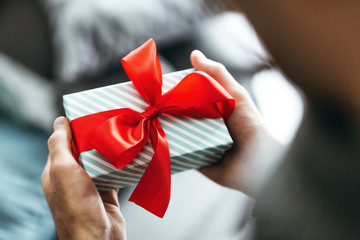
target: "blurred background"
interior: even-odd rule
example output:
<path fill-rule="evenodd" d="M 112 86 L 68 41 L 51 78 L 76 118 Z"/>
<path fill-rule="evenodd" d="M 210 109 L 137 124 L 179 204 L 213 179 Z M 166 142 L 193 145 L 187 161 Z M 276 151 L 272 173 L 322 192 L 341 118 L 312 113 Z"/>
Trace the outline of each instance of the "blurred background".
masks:
<path fill-rule="evenodd" d="M 0 239 L 56 239 L 56 231 L 41 189 L 40 178 L 47 156 L 47 139 L 51 133 L 53 120 L 63 112 L 61 103 L 63 94 L 128 80 L 120 64 L 121 58 L 151 37 L 156 41 L 159 55 L 164 73 L 190 68 L 189 54 L 195 49 L 203 51 L 207 57 L 223 63 L 236 79 L 249 91 L 264 117 L 273 135 L 286 146 L 290 144 L 302 117 L 303 103 L 300 93 L 283 76 L 266 52 L 251 26 L 243 15 L 228 11 L 221 1 L 193 0 L 176 1 L 161 0 L 0 0 Z M 255 201 L 239 192 L 222 187 L 210 181 L 195 170 L 175 174 L 172 179 L 172 193 L 170 205 L 164 219 L 159 219 L 128 201 L 132 188 L 123 189 L 119 195 L 122 211 L 127 221 L 129 239 L 246 239 L 253 223 L 251 213 Z"/>

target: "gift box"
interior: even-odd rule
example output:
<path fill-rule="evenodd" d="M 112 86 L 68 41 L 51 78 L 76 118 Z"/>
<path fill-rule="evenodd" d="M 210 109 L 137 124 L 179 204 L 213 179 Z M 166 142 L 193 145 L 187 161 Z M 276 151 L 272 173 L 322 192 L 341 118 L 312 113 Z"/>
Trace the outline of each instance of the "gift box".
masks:
<path fill-rule="evenodd" d="M 222 118 L 197 118 L 165 114 L 159 117 L 160 122 L 164 130 L 168 140 L 171 160 L 171 174 L 208 165 L 218 162 L 226 151 L 232 146 L 232 141 Z M 127 82 L 71 94 L 62 96 L 66 115 L 70 121 L 80 117 L 98 112 L 120 108 L 129 108 L 142 113 L 148 105 L 139 95 L 131 82 Z M 79 162 L 93 180 L 99 190 L 107 190 L 114 189 L 136 184 L 140 179 L 152 157 L 154 153 L 149 140 L 134 160 L 122 169 L 118 169 L 95 150 L 91 150 L 80 153 Z M 194 70 L 185 70 L 163 75 L 163 92 L 167 91 L 174 86 L 183 78 Z"/>
<path fill-rule="evenodd" d="M 144 91 L 139 93 L 145 85 L 141 86 L 136 82 L 133 70 L 129 70 L 127 63 L 123 63 L 124 67 L 130 78 L 133 82 L 122 83 L 70 94 L 62 96 L 66 115 L 71 123 L 88 116 L 94 116 L 96 123 L 81 122 L 77 124 L 71 124 L 74 138 L 74 151 L 78 158 L 79 162 L 92 179 L 100 191 L 115 189 L 137 184 L 149 167 L 154 155 L 154 142 L 163 147 L 161 152 L 160 146 L 158 156 L 160 165 L 167 161 L 166 149 L 170 155 L 169 166 L 171 174 L 216 163 L 221 160 L 224 154 L 232 145 L 232 141 L 222 118 L 212 118 L 196 117 L 203 115 L 202 110 L 196 108 L 192 109 L 195 114 L 188 114 L 183 106 L 177 113 L 172 107 L 163 107 L 168 110 L 159 110 L 155 116 L 154 111 L 148 107 L 152 105 L 157 106 L 144 96 Z M 128 163 L 115 163 L 106 157 L 110 150 L 103 150 L 102 155 L 95 149 L 84 150 L 78 147 L 76 131 L 81 127 L 86 132 L 88 128 L 94 128 L 93 125 L 100 125 L 106 120 L 111 119 L 120 114 L 112 112 L 122 108 L 128 116 L 120 120 L 126 122 L 133 118 L 133 111 L 138 112 L 135 122 L 142 125 L 138 122 L 144 122 L 144 129 L 147 125 L 150 130 L 144 131 L 145 139 L 140 141 L 135 144 L 139 151 L 135 152 Z M 144 45 L 152 47 L 150 53 L 145 51 L 146 56 L 150 55 L 150 60 L 154 66 L 155 78 L 162 78 L 160 89 L 161 94 L 167 93 L 176 86 L 194 70 L 192 69 L 161 75 L 161 69 L 154 48 L 154 44 L 151 39 Z M 145 194 L 139 193 L 141 195 L 135 202 L 159 216 L 162 217 L 166 210 L 168 200 L 158 200 L 155 196 L 153 200 L 150 199 L 164 188 L 169 188 L 167 195 L 171 192 L 169 184 L 158 183 L 159 187 Z M 163 181 L 162 175 L 166 175 L 166 166 L 164 169 L 154 173 L 152 178 L 147 179 L 146 186 L 138 191 L 144 192 L 153 187 L 156 181 Z M 108 136 L 116 139 L 123 135 L 131 140 L 137 137 L 127 137 L 127 131 L 138 131 L 139 127 L 133 128 L 132 122 L 129 130 L 110 130 Z M 108 127 L 104 127 L 105 130 L 98 130 L 96 134 L 100 136 L 97 145 L 101 147 L 107 144 L 108 139 L 102 135 Z M 162 210 L 154 211 L 153 207 L 145 206 L 152 201 L 162 206 Z M 91 134 L 87 133 L 82 136 L 84 142 L 93 142 Z M 194 93 L 190 92 L 190 96 L 185 93 L 181 93 L 184 100 L 191 99 Z M 98 121 L 98 113 L 111 113 L 110 116 L 103 117 Z M 153 126 L 161 128 L 156 138 L 152 138 L 151 134 L 156 135 Z M 233 100 L 227 95 L 229 102 L 233 105 Z M 153 118 L 158 119 L 158 123 L 150 120 Z M 138 69 L 138 62 L 132 67 Z M 153 82 L 148 88 L 154 88 Z M 128 157 L 128 149 L 124 154 Z M 173 97 L 176 93 L 167 95 Z M 161 196 L 162 199 L 171 196 Z M 168 143 L 163 143 L 164 138 Z M 118 146 L 112 147 L 117 150 Z M 109 126 L 115 125 L 112 122 Z M 141 57 L 141 61 L 146 61 Z M 119 157 L 120 162 L 123 157 Z"/>

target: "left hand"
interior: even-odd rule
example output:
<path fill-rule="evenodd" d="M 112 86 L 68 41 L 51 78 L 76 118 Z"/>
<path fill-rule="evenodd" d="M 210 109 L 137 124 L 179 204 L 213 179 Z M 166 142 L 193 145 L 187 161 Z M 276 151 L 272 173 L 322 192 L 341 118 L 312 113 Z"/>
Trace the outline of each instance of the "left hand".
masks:
<path fill-rule="evenodd" d="M 114 190 L 100 194 L 96 188 L 92 180 L 72 156 L 71 147 L 71 130 L 67 119 L 63 117 L 59 117 L 54 124 L 54 132 L 48 141 L 49 153 L 49 157 L 41 178 L 42 187 L 47 201 L 53 216 L 57 231 L 60 239 L 119 239 L 123 240 L 126 239 L 126 228 L 125 221 L 120 211 L 119 204 L 117 197 L 117 190 Z"/>

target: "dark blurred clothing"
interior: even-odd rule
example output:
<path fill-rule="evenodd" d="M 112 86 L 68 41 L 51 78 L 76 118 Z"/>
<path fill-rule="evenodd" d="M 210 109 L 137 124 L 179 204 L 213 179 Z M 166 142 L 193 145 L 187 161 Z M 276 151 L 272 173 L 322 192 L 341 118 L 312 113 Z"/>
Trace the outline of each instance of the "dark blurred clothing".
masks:
<path fill-rule="evenodd" d="M 307 110 L 298 134 L 293 143 L 282 164 L 265 186 L 257 201 L 255 213 L 257 220 L 255 235 L 255 239 L 289 239 L 293 240 L 302 239 L 352 240 L 360 239 L 360 142 L 353 130 L 356 123 L 352 122 L 350 113 L 335 104 L 328 104 L 318 107 L 311 107 Z"/>

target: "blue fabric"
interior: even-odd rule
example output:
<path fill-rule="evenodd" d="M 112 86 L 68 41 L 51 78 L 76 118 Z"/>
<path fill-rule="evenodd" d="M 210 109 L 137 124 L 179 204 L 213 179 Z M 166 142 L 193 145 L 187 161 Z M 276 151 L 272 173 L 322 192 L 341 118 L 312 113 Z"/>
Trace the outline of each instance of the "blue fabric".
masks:
<path fill-rule="evenodd" d="M 0 240 L 24 239 L 31 240 L 53 239 L 56 234 L 52 218 L 42 191 L 40 179 L 42 171 L 45 165 L 48 153 L 46 144 L 48 135 L 39 131 L 18 126 L 10 120 L 0 114 Z"/>

